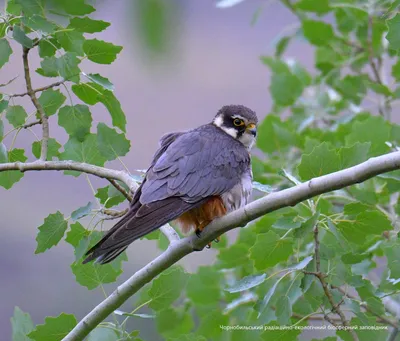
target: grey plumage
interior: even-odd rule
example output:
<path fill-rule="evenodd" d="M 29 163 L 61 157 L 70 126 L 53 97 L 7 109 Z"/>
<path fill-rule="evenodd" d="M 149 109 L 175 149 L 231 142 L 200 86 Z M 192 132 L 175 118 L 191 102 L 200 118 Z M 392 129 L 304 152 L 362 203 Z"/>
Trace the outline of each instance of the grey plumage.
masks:
<path fill-rule="evenodd" d="M 87 252 L 89 256 L 85 259 L 84 263 L 97 258 L 99 262 L 106 263 L 118 256 L 133 241 L 151 232 L 188 211 L 203 204 L 209 197 L 217 195 L 221 196 L 228 210 L 234 209 L 246 203 L 251 191 L 251 175 L 249 151 L 245 148 L 243 144 L 214 124 L 207 124 L 190 131 L 167 134 L 161 138 L 160 145 L 146 174 L 144 181 L 134 195 L 130 210 L 102 239 L 102 240 Z M 234 113 L 240 112 L 243 117 L 243 108 L 248 110 L 249 119 L 256 122 L 256 116 L 251 110 L 240 106 L 230 106 Z"/>

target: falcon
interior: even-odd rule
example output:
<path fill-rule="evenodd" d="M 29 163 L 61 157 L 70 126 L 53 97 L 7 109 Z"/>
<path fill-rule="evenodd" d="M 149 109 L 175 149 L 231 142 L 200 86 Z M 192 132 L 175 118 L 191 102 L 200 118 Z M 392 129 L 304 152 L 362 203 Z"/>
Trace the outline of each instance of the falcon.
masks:
<path fill-rule="evenodd" d="M 253 110 L 241 105 L 229 105 L 221 108 L 211 123 L 206 124 L 192 130 L 166 134 L 160 140 L 159 146 L 140 186 L 135 193 L 128 212 L 116 225 L 109 230 L 99 242 L 87 251 L 84 263 L 94 260 L 101 264 L 109 263 L 120 254 L 134 241 L 175 219 L 185 234 L 193 228 L 198 236 L 211 221 L 243 206 L 248 202 L 252 189 L 252 174 L 250 160 L 250 150 L 256 139 L 258 118 Z"/>

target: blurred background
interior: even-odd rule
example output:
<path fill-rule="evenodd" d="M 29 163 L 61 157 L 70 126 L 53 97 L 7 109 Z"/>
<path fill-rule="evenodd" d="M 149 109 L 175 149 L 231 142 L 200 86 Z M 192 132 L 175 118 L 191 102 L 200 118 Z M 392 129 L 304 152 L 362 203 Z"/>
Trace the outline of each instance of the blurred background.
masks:
<path fill-rule="evenodd" d="M 95 1 L 96 10 L 91 17 L 111 22 L 111 26 L 95 37 L 125 47 L 111 66 L 80 64 L 86 73 L 97 72 L 110 79 L 115 86 L 115 92 L 127 117 L 127 137 L 131 142 L 131 152 L 122 160 L 130 170 L 146 168 L 158 144 L 158 138 L 166 132 L 189 129 L 210 121 L 223 104 L 243 104 L 255 110 L 261 120 L 271 109 L 271 100 L 268 92 L 269 76 L 267 67 L 260 62 L 259 56 L 273 54 L 273 44 L 282 32 L 290 28 L 295 19 L 289 11 L 280 4 L 261 0 L 247 1 L 228 9 L 217 8 L 215 1 L 176 0 L 162 1 L 150 1 L 150 5 L 144 5 L 147 1 L 119 0 Z M 0 320 L 1 340 L 11 340 L 11 318 L 15 305 L 30 313 L 35 324 L 43 323 L 44 317 L 49 315 L 56 316 L 62 312 L 73 313 L 80 319 L 96 305 L 104 295 L 100 289 L 89 291 L 76 282 L 69 267 L 74 258 L 72 247 L 64 242 L 43 254 L 35 255 L 37 228 L 49 214 L 59 211 L 67 216 L 78 207 L 93 201 L 93 194 L 84 177 L 75 178 L 56 172 L 30 172 L 9 191 L 0 188 L 1 239 L 0 243 Z M 124 264 L 125 271 L 116 283 L 121 283 L 161 252 L 154 241 L 136 241 L 128 250 L 129 261 Z M 11 93 L 25 92 L 20 46 L 15 45 L 10 62 L 0 70 L 0 83 L 4 83 L 14 77 L 20 75 L 6 90 Z M 288 48 L 286 55 L 295 58 L 308 68 L 311 64 L 313 50 L 298 40 Z M 182 264 L 189 272 L 195 271 L 196 267 L 213 261 L 214 250 L 207 250 L 187 256 Z M 158 340 L 151 320 L 137 319 L 132 327 L 140 329 L 143 339 Z M 56 127 L 56 119 L 53 115 L 50 119 L 51 135 L 63 144 L 67 139 L 64 129 Z M 94 128 L 99 120 L 109 122 L 109 116 L 102 105 L 96 105 L 92 110 Z M 24 132 L 19 135 L 16 148 L 27 147 L 33 142 L 32 135 Z M 43 86 L 53 81 L 33 73 L 33 87 Z M 27 98 L 17 98 L 14 104 L 21 104 L 33 111 L 33 107 Z M 31 69 L 35 70 L 40 65 L 38 57 L 34 51 L 31 56 Z M 107 186 L 107 182 L 92 178 L 93 184 L 98 187 Z M 103 288 L 109 293 L 118 285 L 114 283 Z M 113 162 L 107 165 L 122 170 L 120 162 Z M 252 19 L 263 6 L 256 23 L 252 26 Z M 134 299 L 126 303 L 127 310 L 131 309 Z M 0 0 L 0 9 L 5 2 Z"/>

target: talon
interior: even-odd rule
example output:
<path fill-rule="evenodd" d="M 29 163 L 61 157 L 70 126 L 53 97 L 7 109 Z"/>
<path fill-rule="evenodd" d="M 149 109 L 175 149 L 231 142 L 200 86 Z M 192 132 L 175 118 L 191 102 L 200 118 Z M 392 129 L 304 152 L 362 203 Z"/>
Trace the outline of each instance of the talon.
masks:
<path fill-rule="evenodd" d="M 209 249 L 211 248 L 211 242 L 207 244 L 206 248 Z"/>
<path fill-rule="evenodd" d="M 215 239 L 214 240 L 215 243 L 219 243 L 221 239 L 221 237 L 219 236 Z"/>
<path fill-rule="evenodd" d="M 196 229 L 195 232 L 196 235 L 199 239 L 201 236 L 201 230 L 200 229 Z"/>

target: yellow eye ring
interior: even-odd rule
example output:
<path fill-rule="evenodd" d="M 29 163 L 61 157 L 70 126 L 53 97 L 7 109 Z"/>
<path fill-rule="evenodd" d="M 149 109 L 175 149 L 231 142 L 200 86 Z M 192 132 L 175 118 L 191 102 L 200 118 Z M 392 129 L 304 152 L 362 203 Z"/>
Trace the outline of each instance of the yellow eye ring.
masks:
<path fill-rule="evenodd" d="M 244 125 L 244 121 L 240 119 L 236 118 L 233 122 L 235 126 L 240 126 Z"/>

